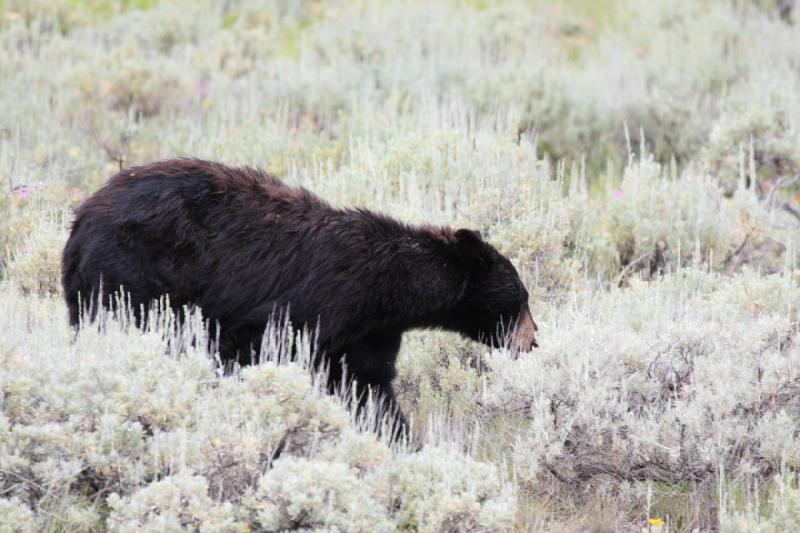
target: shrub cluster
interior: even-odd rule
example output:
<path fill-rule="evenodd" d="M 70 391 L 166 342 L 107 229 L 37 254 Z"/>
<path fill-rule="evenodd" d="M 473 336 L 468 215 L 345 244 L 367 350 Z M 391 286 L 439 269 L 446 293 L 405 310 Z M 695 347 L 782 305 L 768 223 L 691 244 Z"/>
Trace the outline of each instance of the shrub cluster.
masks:
<path fill-rule="evenodd" d="M 23 294 L 6 283 L 0 287 L 0 311 L 5 318 L 0 328 L 0 515 L 4 527 L 41 529 L 138 531 L 143 530 L 257 531 L 325 527 L 341 531 L 394 531 L 398 526 L 421 531 L 462 530 L 503 531 L 515 514 L 515 494 L 494 466 L 476 461 L 453 449 L 428 447 L 417 453 L 390 449 L 372 434 L 358 432 L 341 402 L 326 396 L 304 368 L 268 362 L 244 369 L 235 376 L 220 377 L 204 345 L 204 333 L 197 319 L 178 335 L 165 318 L 145 332 L 127 327 L 127 317 L 109 317 L 100 328 L 85 328 L 74 340 L 58 299 Z"/>

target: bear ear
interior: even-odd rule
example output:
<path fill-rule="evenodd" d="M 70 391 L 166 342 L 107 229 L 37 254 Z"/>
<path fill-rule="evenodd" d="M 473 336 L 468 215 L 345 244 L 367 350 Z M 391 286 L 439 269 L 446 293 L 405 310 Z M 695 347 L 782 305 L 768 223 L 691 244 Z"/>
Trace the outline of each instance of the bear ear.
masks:
<path fill-rule="evenodd" d="M 463 228 L 457 230 L 454 235 L 455 239 L 455 247 L 457 255 L 466 266 L 476 270 L 484 270 L 488 267 L 488 263 L 486 251 L 486 245 L 482 239 L 481 234 L 477 231 Z"/>

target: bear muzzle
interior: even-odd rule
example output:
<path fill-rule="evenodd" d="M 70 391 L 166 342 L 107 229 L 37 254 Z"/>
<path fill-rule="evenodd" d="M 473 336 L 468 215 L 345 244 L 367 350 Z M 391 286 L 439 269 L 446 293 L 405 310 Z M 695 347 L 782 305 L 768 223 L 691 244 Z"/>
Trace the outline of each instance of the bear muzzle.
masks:
<path fill-rule="evenodd" d="M 529 308 L 526 306 L 517 321 L 516 327 L 512 335 L 511 342 L 512 353 L 514 354 L 514 359 L 518 358 L 521 352 L 529 352 L 533 348 L 538 347 L 538 343 L 534 334 L 539 330 L 531 315 Z"/>

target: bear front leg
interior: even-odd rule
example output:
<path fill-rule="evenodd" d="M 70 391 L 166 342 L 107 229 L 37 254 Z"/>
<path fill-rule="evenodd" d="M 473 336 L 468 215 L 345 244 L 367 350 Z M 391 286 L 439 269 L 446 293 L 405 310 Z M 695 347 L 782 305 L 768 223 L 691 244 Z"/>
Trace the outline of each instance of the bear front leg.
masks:
<path fill-rule="evenodd" d="M 367 414 L 367 406 L 370 399 L 377 408 L 372 411 L 371 428 L 381 435 L 388 430 L 392 441 L 400 441 L 410 438 L 408 423 L 398 403 L 391 383 L 382 383 L 374 384 L 356 382 L 356 392 L 358 400 L 357 407 L 357 415 Z M 387 423 L 389 427 L 384 427 L 383 421 Z"/>
<path fill-rule="evenodd" d="M 371 333 L 361 340 L 346 347 L 342 356 L 331 358 L 328 387 L 331 392 L 341 390 L 344 376 L 355 381 L 356 406 L 358 415 L 364 414 L 369 401 L 370 395 L 375 405 L 379 407 L 373 414 L 377 415 L 371 422 L 374 429 L 383 432 L 381 421 L 384 415 L 389 415 L 393 422 L 391 430 L 392 440 L 400 440 L 409 437 L 408 425 L 396 399 L 392 384 L 395 374 L 395 362 L 400 348 L 402 334 L 398 331 L 384 331 Z"/>

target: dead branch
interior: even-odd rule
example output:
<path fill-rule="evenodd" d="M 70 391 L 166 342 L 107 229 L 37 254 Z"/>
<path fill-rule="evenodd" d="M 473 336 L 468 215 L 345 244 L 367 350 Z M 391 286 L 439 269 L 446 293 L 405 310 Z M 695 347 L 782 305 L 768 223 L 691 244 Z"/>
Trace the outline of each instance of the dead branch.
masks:
<path fill-rule="evenodd" d="M 797 207 L 786 201 L 776 202 L 775 195 L 780 188 L 789 187 L 800 180 L 800 172 L 791 177 L 783 176 L 776 180 L 774 184 L 771 188 L 766 201 L 766 205 L 768 209 L 779 207 L 799 220 L 800 220 L 800 208 Z"/>
<path fill-rule="evenodd" d="M 798 173 L 792 177 L 782 176 L 776 180 L 771 188 L 767 198 L 766 204 L 768 208 L 773 207 L 774 197 L 777 191 L 781 188 L 790 186 L 799 180 L 800 180 L 800 173 Z"/>
<path fill-rule="evenodd" d="M 620 288 L 626 276 L 630 274 L 637 265 L 646 259 L 648 259 L 652 256 L 652 252 L 646 252 L 628 264 L 623 269 L 617 277 L 614 283 Z"/>
<path fill-rule="evenodd" d="M 792 205 L 787 202 L 783 202 L 781 205 L 781 208 L 789 213 L 799 220 L 800 220 L 800 208 L 797 207 Z"/>
<path fill-rule="evenodd" d="M 749 241 L 752 234 L 748 233 L 742 242 L 735 251 L 731 252 L 725 260 L 725 264 L 728 268 L 728 273 L 732 274 L 740 264 L 739 258 L 742 252 Z"/>

